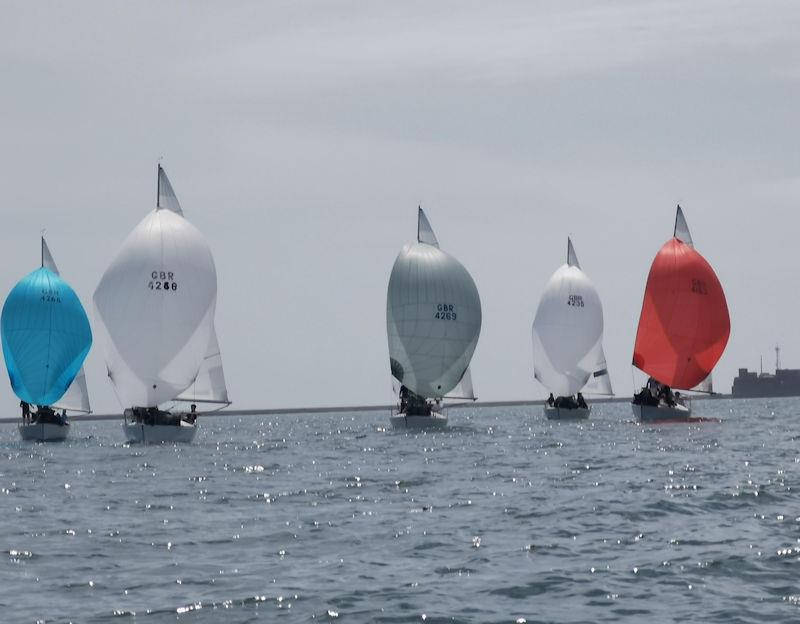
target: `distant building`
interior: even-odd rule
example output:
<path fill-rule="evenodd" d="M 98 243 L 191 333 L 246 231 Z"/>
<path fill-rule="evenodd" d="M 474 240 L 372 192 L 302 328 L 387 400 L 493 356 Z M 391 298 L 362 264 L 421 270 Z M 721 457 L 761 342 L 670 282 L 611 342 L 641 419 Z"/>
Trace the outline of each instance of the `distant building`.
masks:
<path fill-rule="evenodd" d="M 751 372 L 746 368 L 739 368 L 738 376 L 733 380 L 732 395 L 739 398 L 754 397 L 767 397 L 800 396 L 800 369 L 780 369 L 780 348 L 776 346 L 776 369 L 775 374 L 760 372 Z"/>

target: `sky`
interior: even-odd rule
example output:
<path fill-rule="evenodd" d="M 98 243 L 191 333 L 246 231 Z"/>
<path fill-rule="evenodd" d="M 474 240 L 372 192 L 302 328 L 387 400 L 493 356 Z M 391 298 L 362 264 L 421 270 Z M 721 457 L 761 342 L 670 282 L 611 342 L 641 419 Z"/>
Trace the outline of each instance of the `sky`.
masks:
<path fill-rule="evenodd" d="M 727 294 L 732 326 L 730 343 L 715 371 L 715 389 L 727 392 L 739 366 L 774 368 L 774 344 L 781 343 L 783 366 L 799 368 L 797 238 L 800 221 L 800 124 L 800 5 L 791 1 L 464 2 L 107 2 L 5 2 L 0 23 L 0 217 L 0 291 L 7 292 L 39 263 L 39 233 L 43 229 L 62 275 L 76 290 L 93 320 L 92 292 L 129 231 L 155 206 L 156 164 L 161 159 L 188 218 L 204 233 L 214 254 L 219 280 L 216 324 L 231 398 L 237 408 L 387 404 L 391 398 L 385 319 L 387 281 L 396 255 L 416 234 L 417 204 L 423 205 L 443 248 L 464 263 L 480 289 L 484 323 L 471 368 L 477 396 L 483 400 L 535 399 L 548 394 L 533 378 L 530 328 L 539 297 L 550 275 L 564 262 L 567 235 L 605 304 L 605 352 L 616 393 L 628 397 L 634 389 L 630 361 L 646 276 L 655 253 L 672 234 L 676 203 L 683 207 L 696 247 L 714 267 Z M 102 344 L 95 344 L 85 364 L 94 411 L 111 412 L 121 408 L 105 375 Z M 0 404 L 17 409 L 10 385 L 1 382 Z"/>

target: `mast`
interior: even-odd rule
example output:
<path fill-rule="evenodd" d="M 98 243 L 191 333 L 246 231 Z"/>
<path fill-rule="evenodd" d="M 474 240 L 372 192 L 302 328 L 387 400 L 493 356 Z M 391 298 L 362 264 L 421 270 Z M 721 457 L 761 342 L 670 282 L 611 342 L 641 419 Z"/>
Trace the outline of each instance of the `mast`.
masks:
<path fill-rule="evenodd" d="M 776 373 L 781 368 L 780 363 L 780 349 L 779 345 L 776 344 L 775 348 L 776 358 Z"/>
<path fill-rule="evenodd" d="M 157 165 L 157 196 L 156 207 L 160 209 L 160 202 L 161 190 L 160 186 L 161 182 L 161 174 L 162 168 L 160 162 Z"/>

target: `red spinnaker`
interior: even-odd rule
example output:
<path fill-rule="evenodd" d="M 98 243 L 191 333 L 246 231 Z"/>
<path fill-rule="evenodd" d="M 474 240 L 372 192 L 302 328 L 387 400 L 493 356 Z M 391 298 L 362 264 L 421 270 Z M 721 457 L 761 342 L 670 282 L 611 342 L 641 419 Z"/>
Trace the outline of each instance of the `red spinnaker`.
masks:
<path fill-rule="evenodd" d="M 674 238 L 663 245 L 653 261 L 647 282 L 634 350 L 633 364 L 660 382 L 679 389 L 691 389 L 707 377 L 723 353 L 730 334 L 730 321 L 726 300 L 721 284 L 709 263 L 692 247 Z"/>

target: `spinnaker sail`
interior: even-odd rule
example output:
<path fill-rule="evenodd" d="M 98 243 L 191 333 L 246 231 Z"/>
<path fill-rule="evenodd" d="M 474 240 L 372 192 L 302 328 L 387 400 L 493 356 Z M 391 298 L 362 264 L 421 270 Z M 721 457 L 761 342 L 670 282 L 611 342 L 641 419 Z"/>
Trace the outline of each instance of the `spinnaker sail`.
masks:
<path fill-rule="evenodd" d="M 97 323 L 105 338 L 106 362 L 109 376 L 123 406 L 138 407 L 153 407 L 176 399 L 192 385 L 202 380 L 201 371 L 207 365 L 209 379 L 224 380 L 214 328 L 217 288 L 216 270 L 210 249 L 202 234 L 185 217 L 164 169 L 158 165 L 158 205 L 135 227 L 102 277 L 94 295 Z"/>
<path fill-rule="evenodd" d="M 673 388 L 688 390 L 695 387 L 708 377 L 724 351 L 730 335 L 730 319 L 724 291 L 712 267 L 700 253 L 696 251 L 682 210 L 678 205 L 674 236 L 662 246 L 654 259 L 648 276 L 633 355 L 633 365 L 661 383 Z"/>
<path fill-rule="evenodd" d="M 480 334 L 481 324 L 481 304 L 476 286 L 466 269 L 453 257 L 439 248 L 437 239 L 423 210 L 418 208 L 418 243 L 405 245 L 396 259 L 390 276 L 387 299 L 387 330 L 392 376 L 417 395 L 426 398 L 440 399 L 448 395 L 465 377 Z M 471 377 L 468 390 L 472 394 Z"/>
<path fill-rule="evenodd" d="M 87 316 L 76 293 L 60 276 L 46 243 L 42 237 L 41 246 L 42 266 L 25 277 L 13 288 L 5 302 L 0 319 L 3 352 L 12 387 L 16 395 L 27 403 L 44 406 L 54 405 L 62 398 L 82 371 L 82 366 L 92 344 L 92 335 Z M 88 395 L 84 401 L 88 407 Z M 85 378 L 82 391 L 85 393 Z"/>
<path fill-rule="evenodd" d="M 552 275 L 543 293 L 533 322 L 532 333 L 534 360 L 534 375 L 546 388 L 558 396 L 571 396 L 585 388 L 587 393 L 598 394 L 613 394 L 602 345 L 604 323 L 602 306 L 596 289 L 580 266 L 572 242 L 568 238 L 567 253 L 567 262 Z"/>

